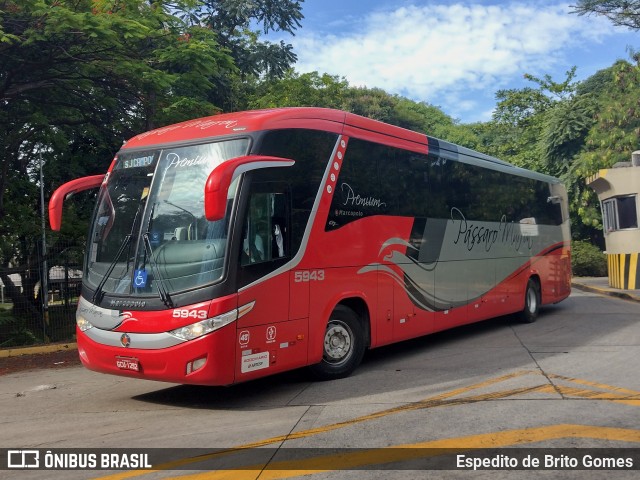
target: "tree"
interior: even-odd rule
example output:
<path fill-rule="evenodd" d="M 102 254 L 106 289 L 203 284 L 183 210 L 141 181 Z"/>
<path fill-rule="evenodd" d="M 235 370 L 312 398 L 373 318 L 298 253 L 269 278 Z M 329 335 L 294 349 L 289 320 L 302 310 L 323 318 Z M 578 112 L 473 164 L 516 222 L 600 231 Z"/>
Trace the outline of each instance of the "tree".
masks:
<path fill-rule="evenodd" d="M 247 27 L 255 22 L 261 23 L 264 31 L 281 29 L 291 33 L 301 24 L 300 2 L 267 0 L 254 1 L 142 0 L 0 0 L 0 146 L 4 155 L 0 170 L 0 276 L 7 287 L 17 314 L 27 314 L 37 308 L 34 292 L 39 265 L 40 211 L 38 174 L 40 162 L 44 163 L 46 198 L 57 185 L 72 178 L 105 171 L 111 158 L 125 140 L 139 132 L 190 118 L 213 114 L 240 103 L 241 79 L 253 76 L 277 76 L 295 59 L 288 45 L 275 46 L 259 40 L 259 32 L 251 32 Z M 67 245 L 80 243 L 87 227 L 78 228 L 78 222 L 86 222 L 89 201 L 65 211 L 65 225 L 60 235 L 51 235 L 50 255 L 55 255 Z M 23 278 L 23 292 L 13 286 L 9 273 L 20 273 Z M 190 21 L 206 13 L 207 21 Z"/>
<path fill-rule="evenodd" d="M 291 69 L 284 74 L 283 78 L 266 80 L 257 85 L 254 91 L 247 101 L 249 108 L 253 109 L 282 107 L 305 106 L 332 108 L 342 108 L 345 96 L 349 88 L 348 83 L 344 78 L 313 72 L 300 74 Z"/>
<path fill-rule="evenodd" d="M 623 26 L 635 30 L 640 29 L 640 0 L 578 0 L 573 8 L 575 13 L 582 15 L 600 15 L 604 16 L 613 22 L 617 26 Z"/>
<path fill-rule="evenodd" d="M 140 131 L 197 114 L 212 114 L 220 109 L 207 100 L 216 83 L 211 80 L 234 74 L 233 59 L 217 44 L 215 32 L 198 26 L 188 26 L 170 12 L 163 1 L 125 0 L 0 0 L 0 144 L 3 154 L 0 177 L 0 275 L 13 302 L 15 315 L 32 317 L 39 306 L 34 294 L 41 262 L 39 185 L 38 174 L 40 161 L 44 162 L 46 198 L 54 187 L 73 177 L 105 171 L 109 161 L 125 139 Z M 66 245 L 80 241 L 85 228 L 66 230 L 49 249 L 52 256 Z M 87 216 L 86 207 L 71 213 L 71 224 Z M 16 288 L 9 276 L 13 272 L 22 276 L 22 290 Z"/>
<path fill-rule="evenodd" d="M 193 25 L 205 26 L 215 32 L 221 47 L 229 52 L 243 77 L 250 76 L 264 76 L 268 78 L 281 78 L 297 59 L 291 45 L 282 41 L 275 43 L 260 40 L 260 36 L 275 31 L 282 31 L 293 35 L 296 29 L 300 27 L 303 18 L 301 5 L 304 0 L 200 0 L 194 5 L 184 5 L 179 9 L 181 17 Z M 261 29 L 251 30 L 259 25 Z"/>
<path fill-rule="evenodd" d="M 587 94 L 582 94 L 558 103 L 546 113 L 543 123 L 540 141 L 540 147 L 542 159 L 546 165 L 547 173 L 560 177 L 568 172 L 568 168 L 576 155 L 583 149 L 586 137 L 595 120 L 594 116 L 597 109 L 597 102 L 594 96 Z"/>
<path fill-rule="evenodd" d="M 203 27 L 214 32 L 221 49 L 231 57 L 237 70 L 235 75 L 228 75 L 214 79 L 218 88 L 210 90 L 208 100 L 226 111 L 235 111 L 249 108 L 246 100 L 255 96 L 254 90 L 264 81 L 271 81 L 283 78 L 297 59 L 291 44 L 280 41 L 276 43 L 262 39 L 262 36 L 275 31 L 280 31 L 293 35 L 300 26 L 303 16 L 301 11 L 303 0 L 192 0 L 192 2 L 175 9 L 181 17 L 191 25 Z"/>
<path fill-rule="evenodd" d="M 572 175 L 584 183 L 589 176 L 597 173 L 599 169 L 609 168 L 619 162 L 628 162 L 632 151 L 637 150 L 640 143 L 640 81 L 640 56 L 636 55 L 633 62 L 617 62 L 610 70 L 612 79 L 609 86 L 598 99 L 598 107 L 594 117 L 594 122 L 585 138 L 585 147 L 576 157 L 572 165 Z M 585 187 L 578 199 L 578 212 L 584 223 L 601 228 L 600 212 L 593 192 Z"/>

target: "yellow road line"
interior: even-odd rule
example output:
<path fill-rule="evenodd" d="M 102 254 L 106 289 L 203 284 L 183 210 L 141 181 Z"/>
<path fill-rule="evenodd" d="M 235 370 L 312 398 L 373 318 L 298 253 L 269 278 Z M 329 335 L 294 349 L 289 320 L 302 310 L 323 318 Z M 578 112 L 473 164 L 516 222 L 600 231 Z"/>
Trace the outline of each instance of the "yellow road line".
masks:
<path fill-rule="evenodd" d="M 635 406 L 640 406 L 640 398 L 636 399 L 624 398 L 608 392 L 600 392 L 592 390 L 588 390 L 564 386 L 558 386 L 558 388 L 563 395 L 574 396 L 596 400 L 606 400 L 611 402 Z"/>
<path fill-rule="evenodd" d="M 445 401 L 454 396 L 522 376 L 538 372 L 526 370 L 512 373 L 490 379 L 468 386 L 456 389 L 415 402 L 384 410 L 346 421 L 315 428 L 269 438 L 255 442 L 249 443 L 236 447 L 201 456 L 181 459 L 159 465 L 154 470 L 137 470 L 124 472 L 100 478 L 104 480 L 122 480 L 139 476 L 162 470 L 170 470 L 187 465 L 234 453 L 244 449 L 257 448 L 279 443 L 289 440 L 304 438 L 388 416 L 397 413 L 441 406 L 451 406 L 511 396 L 536 391 L 540 391 L 548 385 L 543 385 L 532 388 L 528 387 L 504 392 L 494 392 L 487 394 L 455 400 Z"/>
<path fill-rule="evenodd" d="M 205 472 L 175 477 L 181 480 L 255 480 L 259 473 L 260 480 L 275 480 L 340 470 L 346 470 L 444 455 L 479 448 L 499 448 L 565 438 L 586 438 L 613 441 L 640 443 L 640 431 L 629 429 L 593 426 L 562 424 L 549 426 L 488 433 L 382 448 L 289 461 L 283 461 L 262 465 L 247 466 L 245 470 L 228 470 L 212 472 Z"/>
<path fill-rule="evenodd" d="M 635 406 L 640 406 L 640 401 L 629 397 L 639 396 L 640 392 L 599 383 L 548 373 L 547 377 L 610 391 L 602 392 L 548 383 L 455 398 L 472 391 L 487 387 L 526 375 L 534 375 L 541 376 L 541 372 L 534 370 L 523 370 L 493 378 L 426 398 L 422 400 L 379 411 L 342 422 L 277 436 L 245 444 L 224 450 L 196 457 L 185 458 L 159 465 L 154 470 L 138 470 L 124 472 L 100 478 L 104 480 L 122 480 L 164 470 L 170 470 L 220 457 L 234 454 L 242 450 L 282 443 L 289 440 L 301 439 L 382 418 L 399 413 L 439 407 L 460 405 L 509 398 L 514 396 L 535 393 L 549 393 L 554 394 L 559 392 L 564 395 L 629 404 Z M 618 396 L 610 392 L 616 392 L 625 396 Z"/>
<path fill-rule="evenodd" d="M 625 397 L 629 395 L 634 396 L 640 396 L 640 392 L 638 391 L 628 389 L 621 387 L 617 387 L 610 385 L 576 378 L 564 376 L 556 374 L 547 374 L 549 378 L 565 380 L 574 383 L 588 386 L 610 391 L 615 392 L 619 392 L 622 394 L 626 394 Z"/>
<path fill-rule="evenodd" d="M 591 390 L 578 388 L 559 384 L 556 385 L 557 389 L 564 395 L 600 400 L 604 400 L 632 406 L 640 406 L 640 392 L 620 387 L 616 387 L 611 385 L 554 374 L 548 374 L 549 378 L 564 380 L 576 384 L 596 388 L 604 391 Z"/>

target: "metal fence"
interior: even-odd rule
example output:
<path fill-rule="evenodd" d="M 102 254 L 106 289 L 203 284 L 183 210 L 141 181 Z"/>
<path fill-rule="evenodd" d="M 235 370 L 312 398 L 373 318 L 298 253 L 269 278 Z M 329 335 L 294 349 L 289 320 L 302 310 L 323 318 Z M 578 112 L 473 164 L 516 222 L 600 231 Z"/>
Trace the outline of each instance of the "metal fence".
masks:
<path fill-rule="evenodd" d="M 82 253 L 77 246 L 70 246 L 57 255 L 48 257 L 46 263 L 40 254 L 27 265 L 9 268 L 5 267 L 0 284 L 0 348 L 4 348 L 54 342 L 70 341 L 74 339 L 75 331 L 75 312 L 81 288 L 82 265 L 80 260 Z M 44 275 L 45 269 L 47 273 L 46 279 Z"/>

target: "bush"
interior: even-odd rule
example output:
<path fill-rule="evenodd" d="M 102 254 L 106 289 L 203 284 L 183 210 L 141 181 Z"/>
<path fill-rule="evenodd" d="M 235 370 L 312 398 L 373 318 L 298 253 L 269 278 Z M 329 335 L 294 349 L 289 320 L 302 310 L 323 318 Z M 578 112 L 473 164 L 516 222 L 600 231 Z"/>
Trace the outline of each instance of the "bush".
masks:
<path fill-rule="evenodd" d="M 37 340 L 34 334 L 26 327 L 25 322 L 15 318 L 10 310 L 1 309 L 0 312 L 0 348 L 4 348 L 29 345 L 34 344 Z"/>
<path fill-rule="evenodd" d="M 571 256 L 572 272 L 574 276 L 593 277 L 602 277 L 607 276 L 607 262 L 606 255 L 596 246 L 586 241 L 577 240 L 572 242 L 572 251 Z"/>

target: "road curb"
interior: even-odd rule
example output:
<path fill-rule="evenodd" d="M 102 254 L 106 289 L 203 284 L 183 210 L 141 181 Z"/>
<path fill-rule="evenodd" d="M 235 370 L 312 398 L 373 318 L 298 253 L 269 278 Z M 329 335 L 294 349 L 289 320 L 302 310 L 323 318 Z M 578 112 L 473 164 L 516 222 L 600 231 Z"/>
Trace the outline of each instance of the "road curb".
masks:
<path fill-rule="evenodd" d="M 77 343 L 73 342 L 74 343 L 55 344 L 27 347 L 23 347 L 0 350 L 0 358 L 4 358 L 15 357 L 23 355 L 43 354 L 69 350 L 77 349 Z"/>
<path fill-rule="evenodd" d="M 617 291 L 613 289 L 609 288 L 604 288 L 590 285 L 586 285 L 582 283 L 573 282 L 571 286 L 580 290 L 614 297 L 636 302 L 640 302 L 640 295 L 632 294 L 625 291 Z"/>

